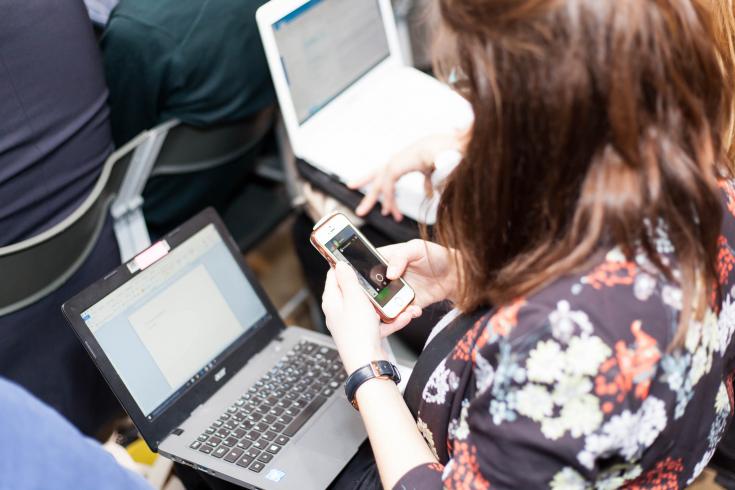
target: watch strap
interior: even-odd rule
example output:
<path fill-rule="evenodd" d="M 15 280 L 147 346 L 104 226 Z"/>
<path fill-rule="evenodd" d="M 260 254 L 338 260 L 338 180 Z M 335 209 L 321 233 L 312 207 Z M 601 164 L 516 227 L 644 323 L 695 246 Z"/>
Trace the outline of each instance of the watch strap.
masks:
<path fill-rule="evenodd" d="M 400 373 L 396 366 L 388 361 L 383 360 L 372 361 L 367 365 L 360 368 L 353 372 L 347 379 L 344 386 L 347 398 L 355 409 L 359 410 L 356 398 L 356 393 L 359 387 L 367 381 L 374 378 L 389 379 L 398 384 L 401 379 Z"/>

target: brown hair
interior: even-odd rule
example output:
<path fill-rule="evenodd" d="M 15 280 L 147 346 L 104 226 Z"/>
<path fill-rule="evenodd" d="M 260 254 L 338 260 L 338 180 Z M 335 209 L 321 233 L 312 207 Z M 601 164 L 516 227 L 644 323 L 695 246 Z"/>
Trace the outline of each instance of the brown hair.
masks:
<path fill-rule="evenodd" d="M 733 76 L 735 72 L 735 0 L 709 0 L 709 6 L 713 9 L 713 13 L 715 21 L 715 37 L 719 48 L 721 60 L 723 64 L 723 68 L 727 71 L 730 78 L 729 82 L 732 87 L 735 83 Z M 725 142 L 728 149 L 728 153 L 731 160 L 735 157 L 735 105 L 730 109 L 730 119 L 727 134 L 726 132 Z"/>
<path fill-rule="evenodd" d="M 699 317 L 716 285 L 716 254 L 722 211 L 716 177 L 730 175 L 725 163 L 722 136 L 728 123 L 733 93 L 715 47 L 711 11 L 693 0 L 437 0 L 444 31 L 438 46 L 455 54 L 452 58 L 441 57 L 435 65 L 439 74 L 459 73 L 458 88 L 474 108 L 475 119 L 463 161 L 447 180 L 440 201 L 436 230 L 439 241 L 457 250 L 462 258 L 459 307 L 466 311 L 488 304 L 503 304 L 530 293 L 557 278 L 586 266 L 602 250 L 618 245 L 629 259 L 641 251 L 671 279 L 673 275 L 656 250 L 652 229 L 664 222 L 675 251 L 684 296 L 682 326 L 693 312 Z M 681 328 L 675 341 L 680 342 L 686 330 Z"/>

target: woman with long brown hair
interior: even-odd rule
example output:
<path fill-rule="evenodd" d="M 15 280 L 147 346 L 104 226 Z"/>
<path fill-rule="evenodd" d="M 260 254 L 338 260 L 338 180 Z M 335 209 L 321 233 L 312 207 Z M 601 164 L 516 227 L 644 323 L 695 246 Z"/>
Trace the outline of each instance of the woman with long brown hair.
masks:
<path fill-rule="evenodd" d="M 417 241 L 385 248 L 391 279 L 403 275 L 417 292 L 415 303 L 393 326 L 382 326 L 350 268 L 341 263 L 328 275 L 323 302 L 326 317 L 348 374 L 384 357 L 380 334 L 405 325 L 425 306 L 446 299 L 456 306 L 455 314 L 441 321 L 416 366 L 404 399 L 392 381 L 364 375 L 353 393 L 367 430 L 381 482 L 387 488 L 681 488 L 698 476 L 711 457 L 733 413 L 735 302 L 735 193 L 723 140 L 729 127 L 733 95 L 728 70 L 723 67 L 711 12 L 699 0 L 437 0 L 443 32 L 439 73 L 454 73 L 455 86 L 473 106 L 475 117 L 461 160 L 443 187 L 435 234 L 440 244 Z M 336 487 L 363 487 L 370 477 L 348 469 Z"/>

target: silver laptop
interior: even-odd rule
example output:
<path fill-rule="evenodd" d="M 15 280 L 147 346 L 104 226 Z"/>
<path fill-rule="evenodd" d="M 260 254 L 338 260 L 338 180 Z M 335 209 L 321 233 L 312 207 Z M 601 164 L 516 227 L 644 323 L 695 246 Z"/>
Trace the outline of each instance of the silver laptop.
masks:
<path fill-rule="evenodd" d="M 177 462 L 249 488 L 276 489 L 324 489 L 352 457 L 366 436 L 359 414 L 349 405 L 341 388 L 346 375 L 330 337 L 297 327 L 287 328 L 249 270 L 216 212 L 207 209 L 63 305 L 65 316 L 150 448 Z"/>
<path fill-rule="evenodd" d="M 472 110 L 464 99 L 434 78 L 404 64 L 399 45 L 397 29 L 390 0 L 272 0 L 259 8 L 256 17 L 285 124 L 296 156 L 345 182 L 358 178 L 386 164 L 395 153 L 422 137 L 464 129 L 472 123 Z M 419 221 L 430 223 L 435 219 L 435 202 L 428 201 L 424 192 L 423 177 L 419 172 L 405 176 L 396 185 L 397 206 L 407 215 Z"/>

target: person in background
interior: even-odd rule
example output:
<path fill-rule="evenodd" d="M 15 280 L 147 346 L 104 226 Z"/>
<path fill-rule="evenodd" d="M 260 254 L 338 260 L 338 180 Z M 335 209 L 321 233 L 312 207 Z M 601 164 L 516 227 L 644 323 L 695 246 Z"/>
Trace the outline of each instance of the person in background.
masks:
<path fill-rule="evenodd" d="M 382 360 L 380 320 L 349 267 L 341 263 L 328 274 L 323 301 L 326 320 L 348 374 L 361 369 L 365 382 L 351 386 L 374 453 L 352 461 L 332 488 L 459 489 L 684 488 L 707 466 L 732 417 L 735 370 L 735 183 L 724 137 L 729 128 L 735 88 L 719 56 L 711 12 L 698 0 L 625 1 L 613 0 L 513 1 L 437 0 L 446 54 L 438 62 L 438 73 L 457 75 L 456 89 L 472 104 L 475 118 L 462 159 L 443 186 L 435 231 L 439 243 L 415 241 L 383 248 L 391 280 L 403 275 L 416 291 L 415 304 L 398 324 L 403 326 L 419 308 L 445 299 L 457 306 L 454 315 L 441 322 L 415 366 L 404 400 L 393 381 L 368 374 L 370 362 Z"/>
<path fill-rule="evenodd" d="M 59 223 L 81 205 L 91 192 L 113 147 L 110 130 L 107 94 L 99 50 L 82 0 L 4 1 L 0 18 L 0 172 L 0 247 L 5 247 L 33 237 Z M 17 382 L 57 410 L 85 433 L 94 434 L 121 410 L 114 397 L 61 314 L 60 305 L 92 282 L 119 265 L 120 259 L 110 219 L 103 226 L 95 246 L 77 272 L 56 290 L 23 309 L 0 316 L 0 375 Z"/>
<path fill-rule="evenodd" d="M 21 387 L 0 378 L 0 449 L 0 490 L 81 490 L 94 489 L 117 490 L 151 490 L 150 486 L 139 476 L 125 469 L 98 443 L 83 436 L 56 412 L 41 403 Z"/>
<path fill-rule="evenodd" d="M 255 11 L 266 0 L 121 0 L 112 12 L 101 39 L 106 77 L 110 92 L 109 98 L 114 141 L 119 147 L 142 131 L 176 118 L 186 124 L 207 128 L 247 120 L 275 104 L 275 95 L 255 19 Z M 235 163 L 187 175 L 154 177 L 148 183 L 144 193 L 144 211 L 149 227 L 154 235 L 161 234 L 206 206 L 213 205 L 222 212 L 226 207 L 227 190 L 243 185 L 252 171 L 257 153 L 256 149 Z"/>

